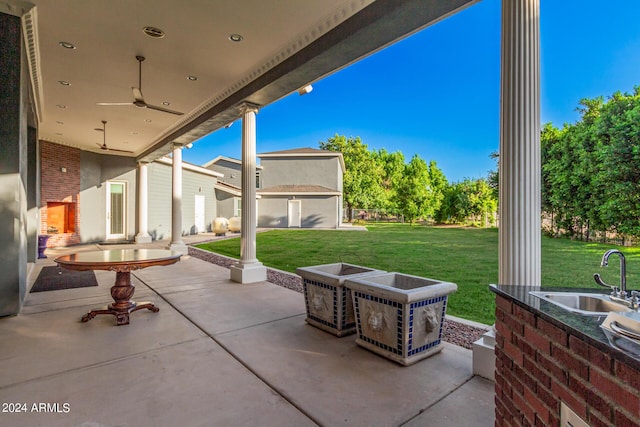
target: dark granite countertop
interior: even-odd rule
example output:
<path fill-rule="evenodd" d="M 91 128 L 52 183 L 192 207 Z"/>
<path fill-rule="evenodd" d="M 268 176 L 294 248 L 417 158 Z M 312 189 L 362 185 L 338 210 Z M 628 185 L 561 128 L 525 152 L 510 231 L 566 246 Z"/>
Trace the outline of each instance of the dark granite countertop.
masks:
<path fill-rule="evenodd" d="M 565 310 L 552 303 L 543 300 L 529 293 L 533 291 L 572 292 L 603 294 L 602 290 L 595 288 L 580 289 L 576 288 L 570 288 L 530 286 L 496 285 L 490 285 L 491 291 L 508 299 L 528 310 L 539 315 L 546 320 L 599 349 L 608 352 L 613 358 L 618 359 L 640 371 L 640 359 L 611 345 L 607 337 L 600 327 L 606 316 L 586 316 Z"/>

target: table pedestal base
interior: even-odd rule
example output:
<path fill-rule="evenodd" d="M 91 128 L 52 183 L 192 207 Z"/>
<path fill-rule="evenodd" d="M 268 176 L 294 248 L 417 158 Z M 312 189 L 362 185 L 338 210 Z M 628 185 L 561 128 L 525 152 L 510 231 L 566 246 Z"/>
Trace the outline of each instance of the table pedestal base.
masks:
<path fill-rule="evenodd" d="M 160 309 L 150 302 L 144 302 L 138 303 L 132 302 L 132 305 L 127 309 L 116 308 L 114 303 L 99 309 L 93 309 L 82 317 L 81 321 L 86 322 L 101 314 L 110 314 L 116 316 L 116 322 L 117 326 L 129 324 L 129 314 L 135 311 L 146 308 L 153 312 L 158 312 Z"/>
<path fill-rule="evenodd" d="M 117 326 L 129 324 L 129 315 L 133 312 L 145 308 L 153 312 L 159 312 L 159 308 L 155 306 L 152 302 L 145 302 L 137 303 L 131 300 L 135 290 L 135 288 L 131 283 L 130 271 L 116 271 L 116 283 L 111 289 L 111 295 L 115 302 L 105 307 L 97 309 L 93 309 L 81 318 L 81 322 L 86 322 L 101 314 L 106 314 L 115 315 Z"/>

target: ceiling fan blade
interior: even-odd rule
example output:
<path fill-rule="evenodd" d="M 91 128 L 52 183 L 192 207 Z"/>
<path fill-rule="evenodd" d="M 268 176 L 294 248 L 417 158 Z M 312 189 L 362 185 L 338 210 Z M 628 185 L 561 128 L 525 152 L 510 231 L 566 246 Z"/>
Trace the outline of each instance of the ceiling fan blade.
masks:
<path fill-rule="evenodd" d="M 96 105 L 103 106 L 129 106 L 134 104 L 130 102 L 124 102 L 106 103 L 102 102 L 100 103 L 96 103 Z"/>
<path fill-rule="evenodd" d="M 144 102 L 144 99 L 140 88 L 132 87 L 133 94 L 135 101 L 142 102 Z"/>
<path fill-rule="evenodd" d="M 184 113 L 173 110 L 168 109 L 163 107 L 146 104 L 146 108 L 154 110 L 172 114 L 177 115 L 183 115 Z"/>
<path fill-rule="evenodd" d="M 119 152 L 126 153 L 133 153 L 133 151 L 117 149 L 111 148 L 107 148 L 107 151 Z"/>

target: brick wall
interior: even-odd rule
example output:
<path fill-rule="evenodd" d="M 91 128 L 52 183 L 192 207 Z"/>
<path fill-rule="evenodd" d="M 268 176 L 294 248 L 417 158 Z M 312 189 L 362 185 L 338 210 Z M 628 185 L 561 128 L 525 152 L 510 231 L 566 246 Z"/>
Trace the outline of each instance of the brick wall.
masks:
<path fill-rule="evenodd" d="M 640 370 L 635 369 L 611 353 L 587 343 L 564 329 L 553 324 L 534 313 L 497 294 L 496 299 L 496 376 L 495 380 L 496 426 L 558 426 L 560 419 L 560 406 L 561 400 L 591 426 L 640 426 Z"/>
<path fill-rule="evenodd" d="M 75 230 L 71 233 L 65 233 L 51 234 L 46 247 L 65 246 L 80 243 L 80 168 L 80 150 L 75 148 L 65 146 L 45 141 L 40 141 L 41 181 L 40 235 L 47 234 L 47 202 L 71 202 L 76 203 L 75 222 Z M 67 172 L 62 172 L 63 167 Z"/>

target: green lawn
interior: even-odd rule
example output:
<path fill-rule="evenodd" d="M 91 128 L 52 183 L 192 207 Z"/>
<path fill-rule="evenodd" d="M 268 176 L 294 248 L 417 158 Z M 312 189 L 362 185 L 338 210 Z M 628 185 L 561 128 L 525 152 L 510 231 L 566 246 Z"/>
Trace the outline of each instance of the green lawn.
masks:
<path fill-rule="evenodd" d="M 498 229 L 442 228 L 401 224 L 376 224 L 368 226 L 369 232 L 326 230 L 274 230 L 257 234 L 257 257 L 266 265 L 294 273 L 297 267 L 338 262 L 346 262 L 386 270 L 450 281 L 458 284 L 458 291 L 450 296 L 447 313 L 488 324 L 494 323 L 494 295 L 487 286 L 498 281 Z M 611 257 L 610 268 L 599 268 L 601 256 L 606 250 L 616 246 L 542 237 L 542 286 L 557 287 L 597 288 L 592 274 L 599 271 L 606 283 L 617 284 L 619 280 L 618 257 Z M 637 282 L 640 272 L 640 248 L 621 248 L 627 257 L 627 281 L 630 288 L 638 289 Z M 232 257 L 239 257 L 240 239 L 235 238 L 199 245 L 198 247 Z"/>

